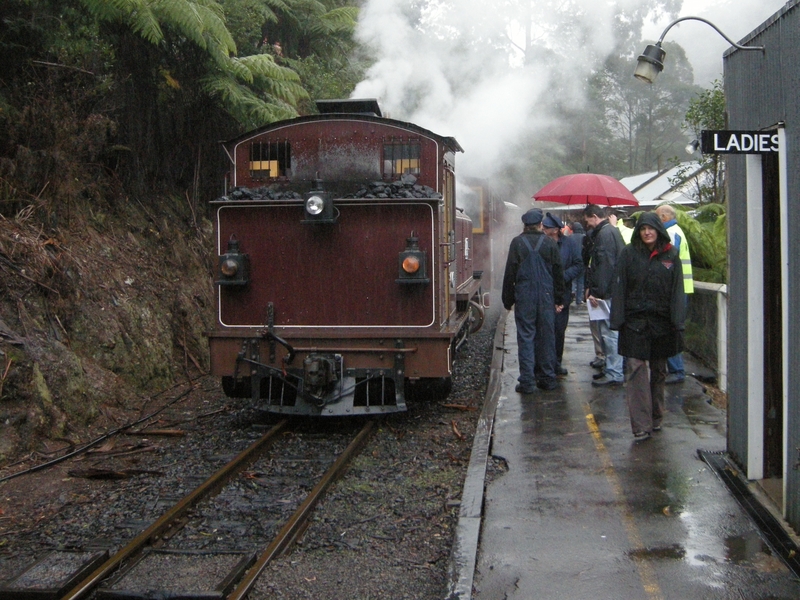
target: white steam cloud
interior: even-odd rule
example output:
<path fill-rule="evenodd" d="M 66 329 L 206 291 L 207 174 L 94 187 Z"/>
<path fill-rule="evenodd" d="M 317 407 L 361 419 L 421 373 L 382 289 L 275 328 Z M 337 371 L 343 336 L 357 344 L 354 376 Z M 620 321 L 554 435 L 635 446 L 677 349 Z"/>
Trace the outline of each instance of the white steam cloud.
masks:
<path fill-rule="evenodd" d="M 454 135 L 466 152 L 458 157 L 458 173 L 490 179 L 499 167 L 513 159 L 508 152 L 522 139 L 530 140 L 554 121 L 545 108 L 556 92 L 561 102 L 580 105 L 585 77 L 614 48 L 612 26 L 619 8 L 631 10 L 645 6 L 648 0 L 618 0 L 617 4 L 593 0 L 562 0 L 558 1 L 510 0 L 493 5 L 481 0 L 432 0 L 421 4 L 418 0 L 367 0 L 361 12 L 358 36 L 375 54 L 376 61 L 352 95 L 358 98 L 377 97 L 385 115 L 415 123 L 442 135 Z M 533 47 L 525 61 L 526 23 L 531 23 L 530 40 Z"/>
<path fill-rule="evenodd" d="M 675 16 L 697 13 L 730 28 L 732 37 L 746 34 L 779 8 L 784 0 L 663 0 L 499 0 L 493 4 L 482 0 L 364 0 L 357 35 L 373 53 L 376 61 L 352 95 L 358 98 L 377 98 L 385 115 L 418 124 L 437 133 L 455 137 L 466 151 L 457 158 L 458 174 L 491 180 L 504 167 L 516 162 L 520 143 L 549 148 L 545 132 L 558 124 L 548 108 L 555 102 L 580 110 L 583 105 L 587 76 L 614 50 L 614 24 L 629 24 L 637 35 L 639 26 L 644 25 L 643 38 L 655 38 Z M 695 82 L 706 87 L 721 71 L 721 55 L 727 44 L 706 25 L 682 25 L 671 30 L 669 39 L 687 46 L 691 62 L 701 62 L 700 54 L 709 52 L 705 42 L 723 44 L 710 52 L 717 73 Z M 525 183 L 511 200 L 523 206 L 534 191 Z M 534 172 L 538 165 L 514 164 L 516 172 Z M 644 47 L 630 50 L 638 54 Z"/>

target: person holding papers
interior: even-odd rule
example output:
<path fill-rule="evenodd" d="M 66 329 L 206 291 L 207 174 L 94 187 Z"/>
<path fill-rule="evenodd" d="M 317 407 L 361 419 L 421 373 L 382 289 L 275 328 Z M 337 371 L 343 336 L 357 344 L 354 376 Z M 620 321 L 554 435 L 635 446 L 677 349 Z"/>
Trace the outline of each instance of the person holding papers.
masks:
<path fill-rule="evenodd" d="M 682 265 L 678 251 L 670 242 L 670 237 L 656 213 L 645 213 L 640 216 L 633 233 L 631 244 L 624 248 L 619 258 L 610 319 L 611 328 L 619 332 L 618 352 L 627 358 L 628 381 L 625 393 L 635 439 L 647 439 L 653 431 L 660 431 L 665 409 L 665 383 L 668 358 L 681 351 L 686 307 L 684 294 Z"/>
<path fill-rule="evenodd" d="M 611 329 L 608 314 L 608 304 L 613 305 L 612 298 L 617 260 L 625 244 L 618 229 L 610 224 L 606 217 L 605 209 L 600 206 L 590 204 L 584 210 L 584 218 L 588 227 L 594 228 L 588 235 L 591 239 L 586 276 L 586 297 L 590 321 L 597 321 L 605 358 L 603 372 L 591 384 L 595 386 L 619 386 L 624 382 L 623 359 L 617 351 L 618 332 Z"/>

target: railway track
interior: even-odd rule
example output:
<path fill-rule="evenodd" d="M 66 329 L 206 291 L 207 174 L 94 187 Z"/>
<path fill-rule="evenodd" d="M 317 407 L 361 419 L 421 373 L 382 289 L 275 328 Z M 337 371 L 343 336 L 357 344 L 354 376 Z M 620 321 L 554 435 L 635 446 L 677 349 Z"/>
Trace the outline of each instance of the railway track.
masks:
<path fill-rule="evenodd" d="M 279 526 L 275 523 L 271 541 L 265 535 L 263 548 L 232 551 L 236 539 L 228 539 L 223 550 L 212 546 L 210 551 L 199 548 L 191 531 L 202 529 L 202 521 L 209 513 L 220 519 L 217 513 L 224 510 L 214 504 L 214 499 L 223 495 L 239 481 L 258 480 L 258 473 L 267 468 L 266 464 L 292 455 L 291 442 L 307 434 L 295 432 L 287 419 L 273 425 L 265 434 L 214 473 L 101 564 L 95 559 L 90 573 L 76 582 L 74 577 L 57 596 L 65 600 L 93 597 L 100 598 L 151 597 L 165 593 L 169 596 L 178 593 L 187 598 L 212 591 L 220 592 L 220 584 L 229 599 L 244 598 L 268 563 L 291 546 L 302 532 L 314 508 L 325 492 L 358 453 L 371 434 L 375 421 L 369 419 L 358 433 L 338 442 L 345 449 L 334 452 L 320 441 L 326 464 L 322 476 L 316 459 L 306 459 L 309 469 L 295 469 L 297 461 L 293 461 L 291 466 L 295 476 L 304 480 L 303 488 L 311 487 L 311 480 L 317 481 L 302 500 L 291 505 L 296 508 Z M 179 573 L 169 571 L 203 563 L 203 572 L 214 572 L 213 562 L 218 562 L 224 572 L 214 590 L 183 590 Z M 274 497 L 275 490 L 266 489 L 265 494 L 274 496 L 259 502 L 279 505 L 283 499 Z M 148 564 L 155 564 L 153 576 L 147 573 Z M 227 493 L 232 497 L 243 493 L 235 489 Z M 164 569 L 165 560 L 167 573 L 154 573 Z M 133 583 L 126 583 L 129 574 Z"/>
<path fill-rule="evenodd" d="M 307 534 L 302 523 L 288 525 L 295 510 L 313 510 L 315 502 L 305 498 L 345 447 L 354 439 L 362 422 L 350 418 L 327 426 L 302 419 L 276 433 L 277 445 L 268 447 L 217 490 L 198 500 L 159 535 L 145 535 L 155 521 L 265 435 L 278 421 L 246 408 L 221 412 L 216 395 L 207 394 L 162 416 L 136 434 L 156 451 L 121 459 L 105 457 L 105 450 L 83 460 L 91 466 L 120 472 L 146 467 L 147 474 L 112 480 L 91 481 L 68 475 L 80 459 L 19 479 L 34 499 L 26 521 L 16 522 L 17 514 L 0 520 L 0 568 L 0 588 L 13 584 L 24 568 L 57 553 L 96 557 L 80 569 L 81 577 L 49 598 L 81 597 L 100 600 L 115 587 L 123 590 L 123 575 L 139 572 L 141 587 L 158 591 L 158 576 L 170 582 L 176 570 L 192 564 L 211 572 L 226 559 L 229 571 L 246 558 L 246 562 L 222 598 L 245 597 L 249 592 L 234 587 L 250 585 L 249 597 L 291 597 L 340 598 L 343 588 L 355 596 L 382 598 L 434 597 L 443 587 L 452 528 L 458 513 L 462 470 L 468 461 L 470 436 L 475 415 L 468 407 L 483 396 L 483 357 L 492 355 L 489 330 L 470 342 L 454 375 L 455 393 L 445 402 L 414 402 L 409 413 L 385 417 L 370 439 L 368 456 L 362 455 L 325 499 L 323 511 L 315 510 Z M 145 548 L 118 562 L 105 578 L 80 591 L 92 574 L 114 558 L 97 554 L 122 550 L 136 538 L 145 538 Z M 172 431 L 183 421 L 182 436 L 144 439 L 152 428 Z M 272 541 L 285 526 L 283 536 L 300 542 L 288 553 L 289 542 Z M 2 491 L 13 498 L 16 481 L 3 484 Z M 193 410 L 201 417 L 213 411 L 213 420 L 191 421 Z M 54 500 L 52 509 L 36 495 L 39 490 Z M 43 519 L 36 519 L 40 505 L 50 509 Z M 126 598 L 151 598 L 143 592 Z"/>

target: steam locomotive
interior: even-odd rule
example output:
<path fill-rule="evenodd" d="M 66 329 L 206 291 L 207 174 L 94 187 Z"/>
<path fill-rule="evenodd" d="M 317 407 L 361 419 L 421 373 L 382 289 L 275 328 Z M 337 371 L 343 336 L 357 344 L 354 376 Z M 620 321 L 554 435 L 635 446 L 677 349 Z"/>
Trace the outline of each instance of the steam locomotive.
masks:
<path fill-rule="evenodd" d="M 455 154 L 463 150 L 454 138 L 441 136 L 413 124 L 383 117 L 376 100 L 329 100 L 316 102 L 319 114 L 273 123 L 222 144 L 231 166 L 224 196 L 212 202 L 218 260 L 216 274 L 216 326 L 209 336 L 212 375 L 220 377 L 224 392 L 233 397 L 248 397 L 272 413 L 330 416 L 389 413 L 405 410 L 408 390 L 427 389 L 445 396 L 449 391 L 456 350 L 482 323 L 486 300 L 480 276 L 474 272 L 472 220 L 456 206 Z"/>

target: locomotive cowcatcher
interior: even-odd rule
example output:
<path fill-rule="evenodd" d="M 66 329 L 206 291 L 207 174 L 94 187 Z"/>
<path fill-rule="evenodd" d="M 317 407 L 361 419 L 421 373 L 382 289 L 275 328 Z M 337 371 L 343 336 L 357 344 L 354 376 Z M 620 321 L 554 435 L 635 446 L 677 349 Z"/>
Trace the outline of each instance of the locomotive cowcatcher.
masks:
<path fill-rule="evenodd" d="M 249 398 L 271 412 L 324 416 L 387 413 L 406 410 L 407 389 L 449 390 L 456 348 L 481 324 L 480 280 L 473 278 L 470 219 L 456 208 L 454 158 L 461 148 L 454 138 L 441 136 L 415 125 L 382 117 L 376 100 L 334 100 L 317 102 L 319 114 L 274 123 L 222 144 L 231 165 L 225 196 L 213 202 L 218 262 L 216 277 L 217 324 L 209 336 L 212 374 L 220 377 L 226 395 Z"/>

